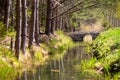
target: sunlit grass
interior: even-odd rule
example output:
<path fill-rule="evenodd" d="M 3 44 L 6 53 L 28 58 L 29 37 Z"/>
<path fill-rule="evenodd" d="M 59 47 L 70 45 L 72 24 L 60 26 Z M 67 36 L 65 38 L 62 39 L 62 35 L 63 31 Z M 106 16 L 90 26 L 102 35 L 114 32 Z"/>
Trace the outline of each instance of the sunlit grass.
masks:
<path fill-rule="evenodd" d="M 50 36 L 50 40 L 47 43 L 40 43 L 40 46 L 32 46 L 32 48 L 30 49 L 29 48 L 26 48 L 26 54 L 23 54 L 21 50 L 20 55 L 19 55 L 19 60 L 16 59 L 16 57 L 14 56 L 14 51 L 11 51 L 9 48 L 6 48 L 6 45 L 0 45 L 0 79 L 2 79 L 2 80 L 8 80 L 9 77 L 9 80 L 14 80 L 15 77 L 17 76 L 17 73 L 21 74 L 24 70 L 28 70 L 29 71 L 29 70 L 32 70 L 32 67 L 34 65 L 34 66 L 41 65 L 46 63 L 46 60 L 49 60 L 49 56 L 47 55 L 51 54 L 55 56 L 55 58 L 59 59 L 62 58 L 62 56 L 64 56 L 64 54 L 65 52 L 68 48 L 71 48 L 71 47 L 75 46 L 74 42 L 72 41 L 72 39 L 65 35 L 64 35 L 64 33 L 60 31 L 56 32 L 56 35 L 55 36 Z M 7 45 L 7 46 L 10 46 L 10 42 L 8 42 L 6 44 L 9 44 L 9 45 Z M 10 36 L 15 36 L 13 35 L 14 33 L 11 33 Z M 58 54 L 63 53 L 63 54 L 61 54 L 61 58 L 60 55 Z"/>
<path fill-rule="evenodd" d="M 92 58 L 88 61 L 86 60 L 81 62 L 81 64 L 82 66 L 81 65 L 82 69 L 94 69 L 95 68 L 96 58 Z"/>
<path fill-rule="evenodd" d="M 93 58 L 91 60 L 87 61 L 83 61 L 82 64 L 82 68 L 87 69 L 94 69 L 98 71 L 100 70 L 101 72 L 105 72 L 104 73 L 106 80 L 118 80 L 119 74 L 118 76 L 119 72 L 119 71 L 115 74 L 114 74 L 111 72 L 109 71 L 112 69 L 111 64 L 112 66 L 114 62 L 119 60 L 120 58 L 120 28 L 116 28 L 114 29 L 110 29 L 106 31 L 101 33 L 95 41 L 93 41 L 92 48 L 90 48 L 90 52 L 93 56 Z M 115 63 L 118 65 L 120 65 L 119 63 Z M 113 76 L 110 75 L 112 74 Z M 101 71 L 102 70 L 104 71 Z"/>
<path fill-rule="evenodd" d="M 75 46 L 74 41 L 73 43 L 72 39 L 65 35 L 64 34 L 62 31 L 58 31 L 54 34 L 56 34 L 56 36 L 51 38 L 51 40 L 49 42 L 49 53 L 52 54 L 59 53 L 63 53 L 64 51 L 65 50 L 74 46 Z"/>
<path fill-rule="evenodd" d="M 15 75 L 16 77 L 16 72 L 13 66 L 8 63 L 8 62 L 1 59 L 0 62 L 0 79 L 3 80 L 7 80 L 9 77 L 9 80 L 13 80 L 14 78 Z"/>

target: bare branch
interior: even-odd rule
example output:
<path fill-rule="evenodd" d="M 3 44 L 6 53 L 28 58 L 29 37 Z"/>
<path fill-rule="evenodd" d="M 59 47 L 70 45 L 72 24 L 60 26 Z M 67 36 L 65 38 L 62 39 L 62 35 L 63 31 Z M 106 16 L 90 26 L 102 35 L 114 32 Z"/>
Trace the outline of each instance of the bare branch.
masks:
<path fill-rule="evenodd" d="M 70 8 L 62 13 L 51 18 L 52 19 L 63 15 L 71 10 L 75 8 L 79 5 L 80 5 L 86 1 L 84 0 L 80 2 L 74 6 Z"/>
<path fill-rule="evenodd" d="M 66 0 L 61 1 L 63 2 L 59 2 L 55 0 L 54 0 L 55 4 L 56 5 L 52 8 L 50 9 L 53 10 L 60 6 L 64 6 L 62 5 Z"/>

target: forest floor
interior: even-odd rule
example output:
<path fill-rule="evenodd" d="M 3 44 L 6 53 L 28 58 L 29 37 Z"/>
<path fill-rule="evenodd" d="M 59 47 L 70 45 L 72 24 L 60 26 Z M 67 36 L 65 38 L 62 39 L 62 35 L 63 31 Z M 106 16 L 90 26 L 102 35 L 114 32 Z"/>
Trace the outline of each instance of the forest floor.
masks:
<path fill-rule="evenodd" d="M 35 43 L 34 42 L 32 49 L 26 48 L 26 54 L 22 54 L 22 51 L 19 56 L 19 60 L 18 61 L 14 55 L 14 50 L 11 50 L 10 47 L 11 39 L 10 37 L 6 37 L 5 39 L 0 41 L 0 79 L 4 80 L 8 80 L 7 79 L 10 78 L 9 80 L 13 80 L 17 75 L 18 71 L 20 75 L 24 70 L 32 70 L 30 69 L 34 67 L 33 66 L 41 65 L 46 64 L 46 63 L 49 59 L 49 55 L 51 55 L 63 53 L 69 48 L 75 46 L 74 42 L 67 36 L 63 34 L 64 33 L 59 31 L 54 34 L 56 35 L 51 35 L 48 37 L 47 35 L 43 35 L 40 37 L 41 41 L 40 45 L 38 46 L 37 47 Z"/>

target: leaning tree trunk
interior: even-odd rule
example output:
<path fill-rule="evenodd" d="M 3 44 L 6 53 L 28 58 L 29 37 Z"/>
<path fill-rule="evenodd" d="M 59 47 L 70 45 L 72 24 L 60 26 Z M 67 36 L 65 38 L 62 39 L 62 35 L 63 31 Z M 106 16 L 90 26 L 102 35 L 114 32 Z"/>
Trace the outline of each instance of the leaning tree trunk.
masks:
<path fill-rule="evenodd" d="M 6 0 L 5 4 L 6 2 L 5 9 L 4 22 L 4 24 L 6 25 L 6 29 L 8 32 L 9 20 L 10 14 L 10 10 L 11 0 Z"/>
<path fill-rule="evenodd" d="M 27 10 L 26 12 L 27 7 L 26 4 L 27 0 L 22 0 L 22 27 L 21 31 L 22 29 L 21 38 L 21 47 L 23 54 L 25 54 L 25 50 L 26 46 L 24 45 L 26 45 L 27 31 Z"/>
<path fill-rule="evenodd" d="M 45 32 L 48 36 L 50 33 L 50 28 L 51 18 L 50 20 L 51 16 L 51 0 L 47 0 L 47 10 L 46 23 L 46 28 Z"/>
<path fill-rule="evenodd" d="M 36 0 L 32 0 L 32 10 L 31 23 L 30 29 L 29 40 L 29 47 L 30 49 L 33 44 L 34 35 L 35 27 L 36 14 Z"/>
<path fill-rule="evenodd" d="M 20 52 L 20 47 L 21 33 L 21 0 L 17 0 L 16 3 L 16 24 L 17 30 L 16 34 L 15 47 L 15 55 L 18 60 Z"/>
<path fill-rule="evenodd" d="M 35 41 L 38 46 L 39 44 L 39 28 L 40 30 L 39 25 L 39 0 L 37 0 L 36 5 L 36 16 L 35 29 Z"/>

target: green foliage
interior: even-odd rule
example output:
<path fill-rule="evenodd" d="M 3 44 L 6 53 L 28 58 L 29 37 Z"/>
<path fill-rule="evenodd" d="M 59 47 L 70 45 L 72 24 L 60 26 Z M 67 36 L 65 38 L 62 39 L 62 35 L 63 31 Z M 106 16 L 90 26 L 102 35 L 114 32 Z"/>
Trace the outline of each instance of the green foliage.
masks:
<path fill-rule="evenodd" d="M 105 30 L 107 30 L 111 28 L 110 24 L 107 22 L 103 22 L 102 25 L 103 26 Z"/>
<path fill-rule="evenodd" d="M 91 52 L 96 59 L 97 57 L 96 62 L 99 63 L 100 63 L 104 70 L 104 72 L 108 78 L 108 74 L 110 77 L 110 75 L 114 75 L 115 77 L 115 73 L 116 73 L 120 70 L 118 70 L 120 67 L 115 65 L 120 65 L 119 63 L 120 57 L 120 28 L 116 28 L 114 29 L 110 29 L 100 34 L 98 38 L 94 41 L 91 49 Z M 94 66 L 96 63 L 93 63 Z"/>
<path fill-rule="evenodd" d="M 97 53 L 95 54 L 99 54 L 99 57 L 106 55 L 107 55 L 112 52 L 111 50 L 112 46 L 117 45 L 115 44 L 119 44 L 120 36 L 120 29 L 118 28 L 114 29 L 109 29 L 108 31 L 101 33 L 99 37 L 94 41 L 92 48 L 93 49 L 92 52 L 93 54 Z"/>
<path fill-rule="evenodd" d="M 14 27 L 9 27 L 7 35 L 9 37 L 17 35 L 16 34 Z"/>
<path fill-rule="evenodd" d="M 110 9 L 110 8 L 115 6 L 117 2 L 118 1 L 120 0 L 98 0 L 98 1 L 101 5 L 101 7 Z"/>
<path fill-rule="evenodd" d="M 93 58 L 91 60 L 87 61 L 83 61 L 82 64 L 82 68 L 85 69 L 94 69 L 99 71 L 99 70 L 104 72 L 105 76 L 105 78 L 106 80 L 110 80 L 112 78 L 114 80 L 118 80 L 119 75 L 118 77 L 119 73 L 120 75 L 119 71 L 120 67 L 120 28 L 116 28 L 114 29 L 110 29 L 106 31 L 101 33 L 98 37 L 93 43 L 91 50 L 92 55 L 93 53 Z"/>
<path fill-rule="evenodd" d="M 30 17 L 32 13 L 32 11 L 28 9 L 27 10 L 27 16 Z"/>
<path fill-rule="evenodd" d="M 13 56 L 12 52 L 3 45 L 0 45 L 0 56 L 7 57 L 13 57 Z"/>
<path fill-rule="evenodd" d="M 82 66 L 82 69 L 91 69 L 89 68 L 94 69 L 95 65 L 94 65 L 96 62 L 96 58 L 93 58 L 89 61 L 82 61 L 81 66 L 82 64 L 81 68 Z"/>
<path fill-rule="evenodd" d="M 72 39 L 65 35 L 64 34 L 62 31 L 57 31 L 56 34 L 57 36 L 56 37 L 52 37 L 49 43 L 49 48 L 50 46 L 49 51 L 49 53 L 52 54 L 58 53 L 62 53 L 67 49 L 73 46 L 74 46 L 74 41 L 73 43 Z"/>
<path fill-rule="evenodd" d="M 34 54 L 34 61 L 35 61 L 35 63 L 37 63 L 37 64 L 41 63 L 42 64 L 44 63 L 44 60 L 43 60 L 43 55 L 41 50 L 35 51 L 35 54 Z M 38 62 L 38 63 L 37 62 Z"/>
<path fill-rule="evenodd" d="M 5 61 L 1 60 L 0 61 L 0 79 L 3 80 L 9 80 L 7 79 L 12 80 L 15 78 L 16 74 L 15 69 L 9 65 L 10 64 Z"/>
<path fill-rule="evenodd" d="M 120 7 L 120 2 L 118 2 L 116 7 L 115 10 L 116 13 L 115 14 L 116 17 L 120 18 L 120 9 L 119 5 Z"/>
<path fill-rule="evenodd" d="M 6 29 L 5 25 L 1 22 L 0 23 L 0 39 L 3 39 L 7 36 L 15 36 L 15 31 L 13 27 L 9 27 L 8 31 L 6 31 Z"/>
<path fill-rule="evenodd" d="M 0 39 L 6 38 L 5 37 L 7 33 L 5 25 L 1 22 L 0 23 Z"/>
<path fill-rule="evenodd" d="M 19 71 L 15 69 L 18 69 L 18 66 L 20 70 L 21 64 L 16 58 L 11 50 L 4 45 L 1 45 L 0 43 L 0 79 L 3 80 L 14 80 L 16 77 L 18 72 Z"/>
<path fill-rule="evenodd" d="M 70 20 L 69 22 L 69 26 L 70 25 L 73 27 L 79 27 L 79 22 L 78 13 L 73 13 L 75 14 L 72 14 L 69 20 Z"/>
<path fill-rule="evenodd" d="M 17 72 L 16 72 L 14 68 L 15 67 L 17 66 L 14 64 L 19 64 L 17 60 L 13 54 L 12 54 L 10 50 L 5 47 L 4 45 L 0 45 L 0 79 L 3 80 L 8 80 L 6 79 L 13 80 L 15 77 Z M 14 67 L 13 67 L 13 66 L 14 66 Z"/>

